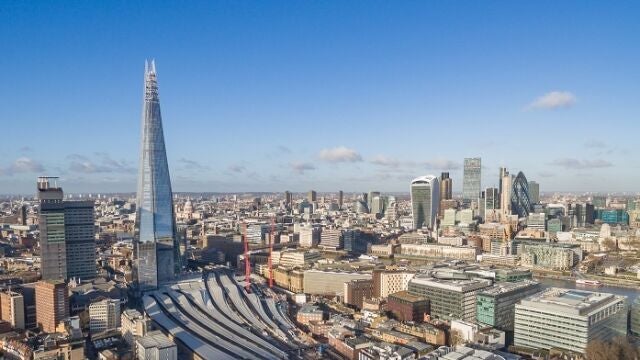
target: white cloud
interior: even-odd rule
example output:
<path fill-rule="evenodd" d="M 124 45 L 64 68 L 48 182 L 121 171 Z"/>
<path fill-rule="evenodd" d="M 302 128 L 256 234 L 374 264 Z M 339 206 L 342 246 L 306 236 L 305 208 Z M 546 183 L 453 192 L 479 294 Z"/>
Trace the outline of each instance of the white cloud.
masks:
<path fill-rule="evenodd" d="M 564 158 L 560 159 L 556 159 L 549 164 L 563 167 L 566 169 L 585 169 L 604 168 L 614 166 L 611 162 L 601 159 L 585 160 L 581 160 L 573 158 Z"/>
<path fill-rule="evenodd" d="M 541 96 L 529 104 L 526 108 L 526 110 L 547 109 L 552 109 L 567 108 L 572 106 L 576 103 L 577 99 L 573 93 L 566 91 L 553 91 L 548 93 Z"/>
<path fill-rule="evenodd" d="M 397 168 L 399 167 L 404 164 L 399 160 L 394 158 L 390 158 L 382 155 L 378 155 L 370 161 L 372 163 L 376 165 L 394 168 Z"/>
<path fill-rule="evenodd" d="M 337 163 L 338 162 L 357 162 L 362 161 L 362 156 L 356 151 L 352 149 L 347 148 L 343 146 L 333 148 L 325 149 L 321 150 L 319 154 L 319 158 L 325 161 Z"/>
<path fill-rule="evenodd" d="M 246 170 L 245 166 L 240 165 L 236 164 L 233 164 L 228 167 L 228 169 L 231 171 L 235 173 L 241 173 L 245 171 Z"/>
<path fill-rule="evenodd" d="M 105 153 L 98 152 L 94 155 L 99 158 L 98 161 L 91 160 L 89 157 L 79 154 L 72 154 L 66 157 L 70 160 L 69 166 L 69 170 L 73 172 L 86 174 L 109 173 L 133 173 L 137 170 L 125 162 L 116 160 Z"/>
<path fill-rule="evenodd" d="M 437 158 L 435 159 L 426 161 L 423 163 L 428 169 L 449 170 L 455 170 L 461 168 L 460 164 L 452 160 L 445 159 L 441 158 Z"/>
<path fill-rule="evenodd" d="M 289 166 L 295 173 L 299 174 L 303 174 L 307 171 L 310 170 L 314 170 L 316 169 L 314 165 L 309 163 L 297 162 L 291 162 L 290 164 L 289 162 Z"/>
<path fill-rule="evenodd" d="M 0 169 L 0 173 L 4 175 L 11 175 L 19 173 L 33 173 L 40 172 L 44 171 L 44 167 L 39 163 L 32 159 L 27 157 L 20 157 L 15 160 L 11 165 L 4 169 Z"/>

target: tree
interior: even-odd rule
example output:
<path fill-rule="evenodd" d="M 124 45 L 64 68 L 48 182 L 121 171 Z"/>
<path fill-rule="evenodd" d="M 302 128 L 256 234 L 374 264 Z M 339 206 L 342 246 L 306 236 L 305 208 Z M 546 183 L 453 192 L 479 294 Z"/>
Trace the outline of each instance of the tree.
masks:
<path fill-rule="evenodd" d="M 585 356 L 587 360 L 607 360 L 611 359 L 624 360 L 637 360 L 640 355 L 639 351 L 634 345 L 630 343 L 627 337 L 618 337 L 609 342 L 598 340 L 593 340 L 589 342 L 585 351 Z"/>

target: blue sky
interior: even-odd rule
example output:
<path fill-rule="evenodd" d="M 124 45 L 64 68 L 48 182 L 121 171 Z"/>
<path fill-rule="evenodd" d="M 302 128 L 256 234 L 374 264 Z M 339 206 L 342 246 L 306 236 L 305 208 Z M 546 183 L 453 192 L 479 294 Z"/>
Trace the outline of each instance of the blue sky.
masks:
<path fill-rule="evenodd" d="M 640 191 L 640 167 L 634 155 L 640 126 L 640 46 L 640 2 L 634 1 L 351 1 L 192 1 L 188 2 L 136 1 L 2 1 L 0 11 L 0 193 L 32 193 L 37 174 L 61 175 L 66 192 L 135 191 L 145 58 L 156 58 L 166 142 L 175 191 L 280 191 L 287 190 L 406 191 L 413 176 L 450 170 L 456 191 L 461 191 L 463 157 L 480 156 L 483 160 L 483 186 L 496 185 L 499 165 L 541 182 L 541 191 Z"/>

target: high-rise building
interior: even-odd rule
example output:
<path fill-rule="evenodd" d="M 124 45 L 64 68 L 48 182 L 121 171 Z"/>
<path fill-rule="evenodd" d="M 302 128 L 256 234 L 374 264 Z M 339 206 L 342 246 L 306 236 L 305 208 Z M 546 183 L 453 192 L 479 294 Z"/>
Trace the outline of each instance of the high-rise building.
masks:
<path fill-rule="evenodd" d="M 520 218 L 527 217 L 533 208 L 529 193 L 529 183 L 526 178 L 523 172 L 519 172 L 513 181 L 511 195 L 511 209 L 513 214 L 517 214 Z"/>
<path fill-rule="evenodd" d="M 317 200 L 317 192 L 314 190 L 310 190 L 307 195 L 307 201 L 310 203 L 316 202 Z"/>
<path fill-rule="evenodd" d="M 55 184 L 51 184 L 50 180 L 58 178 L 52 177 L 39 177 L 37 185 L 38 195 L 40 202 L 39 225 L 40 233 L 42 278 L 46 280 L 67 280 L 72 278 L 87 279 L 93 279 L 96 275 L 95 248 L 94 201 L 63 201 L 63 189 Z"/>
<path fill-rule="evenodd" d="M 480 195 L 481 189 L 481 158 L 464 158 L 463 181 L 463 201 L 468 204 L 473 201 L 477 201 Z"/>
<path fill-rule="evenodd" d="M 380 192 L 376 191 L 369 191 L 367 198 L 367 207 L 370 213 L 373 213 L 372 209 L 373 205 L 374 198 L 378 197 L 379 199 L 380 195 Z"/>
<path fill-rule="evenodd" d="M 89 326 L 91 334 L 94 335 L 102 332 L 114 330 L 120 327 L 120 299 L 102 299 L 89 305 Z"/>
<path fill-rule="evenodd" d="M 509 173 L 506 168 L 501 168 L 500 191 L 500 207 L 503 218 L 508 215 L 511 215 L 511 203 L 512 181 L 512 177 Z"/>
<path fill-rule="evenodd" d="M 539 185 L 540 184 L 535 181 L 529 181 L 528 185 L 529 189 L 529 196 L 532 204 L 536 204 L 540 203 L 540 194 Z"/>
<path fill-rule="evenodd" d="M 141 337 L 136 340 L 136 348 L 137 360 L 178 360 L 178 353 L 176 344 L 169 338 L 160 331 L 156 330 L 148 333 L 145 337 Z"/>
<path fill-rule="evenodd" d="M 628 313 L 626 303 L 626 297 L 613 294 L 580 290 L 557 288 L 550 288 L 543 292 L 524 299 L 515 305 L 515 324 L 514 345 L 534 349 L 550 349 L 555 348 L 567 350 L 583 354 L 589 341 L 596 340 L 606 341 L 618 336 L 625 336 L 627 332 L 627 321 Z"/>
<path fill-rule="evenodd" d="M 495 188 L 486 188 L 484 193 L 485 193 L 484 203 L 485 211 L 485 216 L 489 216 L 488 213 L 500 209 L 500 198 L 499 189 Z"/>
<path fill-rule="evenodd" d="M 173 280 L 180 265 L 177 241 L 173 198 L 165 146 L 159 100 L 155 64 L 152 60 L 150 66 L 145 63 L 145 89 L 144 106 L 142 120 L 142 135 L 136 207 L 136 215 L 134 241 L 134 283 L 138 292 L 157 289 L 158 285 Z"/>
<path fill-rule="evenodd" d="M 342 210 L 344 202 L 344 193 L 341 189 L 338 193 L 338 206 L 340 210 Z"/>
<path fill-rule="evenodd" d="M 442 172 L 440 178 L 440 200 L 448 200 L 452 199 L 452 180 L 449 175 L 449 172 Z"/>
<path fill-rule="evenodd" d="M 412 213 L 414 228 L 419 229 L 423 227 L 434 229 L 436 224 L 440 200 L 439 197 L 440 195 L 439 182 L 437 177 L 432 175 L 427 175 L 416 178 L 412 180 L 410 190 L 412 206 Z"/>
<path fill-rule="evenodd" d="M 8 290 L 0 293 L 0 319 L 9 322 L 13 328 L 24 330 L 26 325 L 24 297 L 20 294 L 10 290 Z"/>
<path fill-rule="evenodd" d="M 284 201 L 287 208 L 291 207 L 292 201 L 292 193 L 289 191 L 285 191 L 284 196 L 285 200 Z"/>
<path fill-rule="evenodd" d="M 596 209 L 599 209 L 606 208 L 607 204 L 607 196 L 605 195 L 594 195 L 592 198 L 592 203 Z"/>
<path fill-rule="evenodd" d="M 38 325 L 44 332 L 51 333 L 55 332 L 58 324 L 65 319 L 69 317 L 70 312 L 69 305 L 69 296 L 67 286 L 63 281 L 51 280 L 41 280 L 36 285 L 36 318 Z"/>

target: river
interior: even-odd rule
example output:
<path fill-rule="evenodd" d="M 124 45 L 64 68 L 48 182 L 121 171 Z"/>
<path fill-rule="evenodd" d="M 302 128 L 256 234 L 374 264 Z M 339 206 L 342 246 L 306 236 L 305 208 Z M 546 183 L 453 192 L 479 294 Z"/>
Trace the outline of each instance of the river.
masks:
<path fill-rule="evenodd" d="M 635 288 L 637 289 L 605 285 L 596 287 L 592 286 L 578 285 L 572 280 L 566 280 L 543 278 L 538 278 L 535 280 L 539 281 L 544 288 L 555 287 L 567 288 L 584 290 L 588 291 L 612 293 L 618 295 L 622 295 L 626 296 L 631 303 L 640 296 L 640 288 Z"/>

